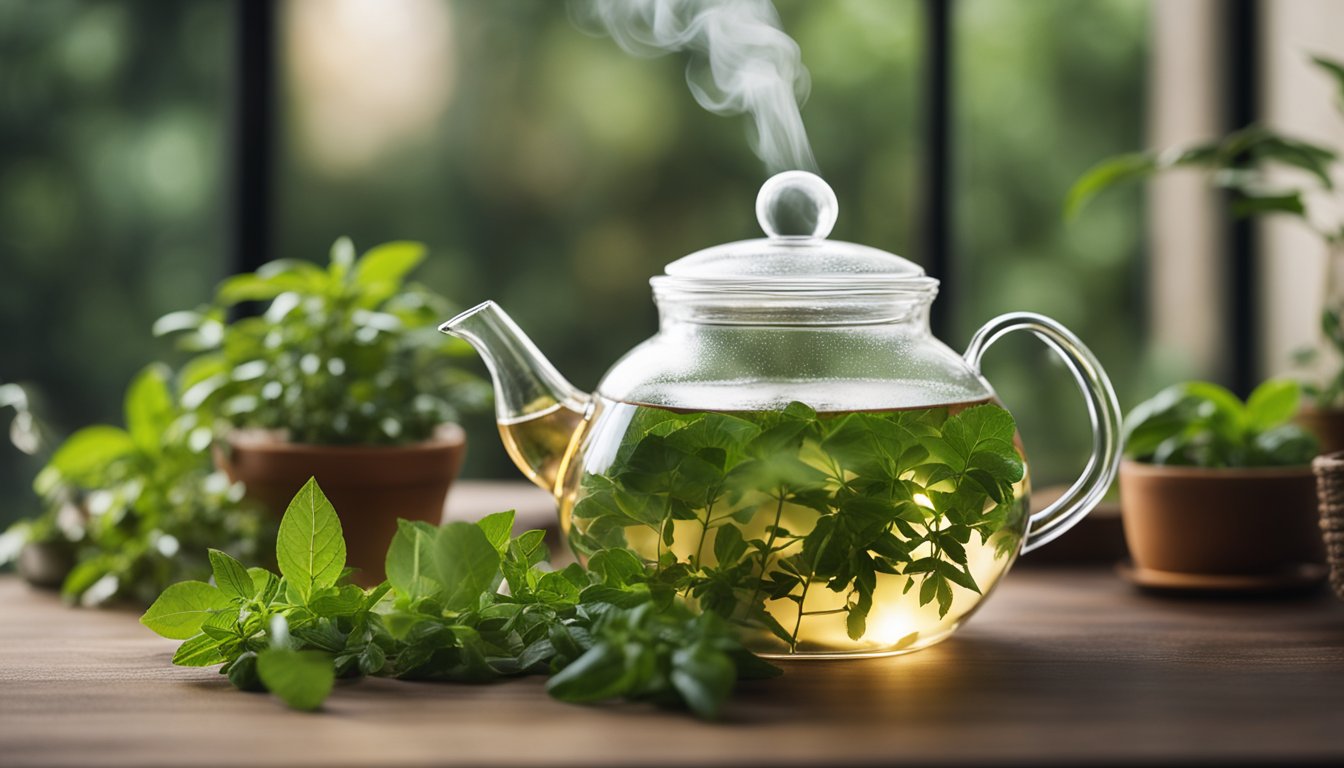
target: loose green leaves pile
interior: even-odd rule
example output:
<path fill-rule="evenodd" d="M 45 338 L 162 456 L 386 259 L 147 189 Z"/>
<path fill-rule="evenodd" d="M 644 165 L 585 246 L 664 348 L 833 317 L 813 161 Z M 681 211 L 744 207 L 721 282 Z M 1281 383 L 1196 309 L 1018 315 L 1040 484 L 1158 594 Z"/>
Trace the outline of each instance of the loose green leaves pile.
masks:
<path fill-rule="evenodd" d="M 771 677 L 779 671 L 745 650 L 728 623 L 710 613 L 695 615 L 672 591 L 652 582 L 644 564 L 627 551 L 613 550 L 593 560 L 591 571 L 574 564 L 560 571 L 547 570 L 542 530 L 511 537 L 513 512 L 494 514 L 475 524 L 449 523 L 439 527 L 403 520 L 387 554 L 385 583 L 368 590 L 345 582 L 345 546 L 336 512 L 312 480 L 295 497 L 282 520 L 276 548 L 280 574 L 245 566 L 222 552 L 210 551 L 214 584 L 191 580 L 170 586 L 140 619 L 163 637 L 184 640 L 172 661 L 183 666 L 217 666 L 241 690 L 268 690 L 296 709 L 318 708 L 338 678 L 377 675 L 407 679 L 477 682 L 533 673 L 552 674 L 547 690 L 561 700 L 583 702 L 620 697 L 688 708 L 703 718 L 717 715 L 739 677 Z"/>
<path fill-rule="evenodd" d="M 745 413 L 679 412 L 638 406 L 610 467 L 599 474 L 586 474 L 573 513 L 572 544 L 598 568 L 606 554 L 652 540 L 637 553 L 655 565 L 652 582 L 696 600 L 700 606 L 742 627 L 774 637 L 789 652 L 797 651 L 810 590 L 825 589 L 845 595 L 846 627 L 851 640 L 864 637 L 880 573 L 907 577 L 905 591 L 918 587 L 919 606 L 937 602 L 940 618 L 951 610 L 955 588 L 980 592 L 968 564 L 967 544 L 987 545 L 994 534 L 998 557 L 1017 548 L 1024 509 L 1014 486 L 1024 477 L 1024 466 L 1014 444 L 1015 424 L 1009 412 L 994 404 L 977 405 L 953 414 L 948 407 L 822 416 L 800 402 L 781 410 Z M 791 626 L 784 626 L 766 607 L 770 600 L 790 600 L 799 606 Z"/>
<path fill-rule="evenodd" d="M 1208 382 L 1186 382 L 1169 387 L 1135 408 L 1126 420 L 1125 453 L 1131 459 L 1161 465 L 1185 465 L 1203 467 L 1258 467 L 1307 465 L 1317 453 L 1318 445 L 1314 437 L 1297 425 L 1288 423 L 1297 410 L 1301 394 L 1301 386 L 1292 380 L 1274 379 L 1261 384 L 1244 403 L 1228 390 Z"/>

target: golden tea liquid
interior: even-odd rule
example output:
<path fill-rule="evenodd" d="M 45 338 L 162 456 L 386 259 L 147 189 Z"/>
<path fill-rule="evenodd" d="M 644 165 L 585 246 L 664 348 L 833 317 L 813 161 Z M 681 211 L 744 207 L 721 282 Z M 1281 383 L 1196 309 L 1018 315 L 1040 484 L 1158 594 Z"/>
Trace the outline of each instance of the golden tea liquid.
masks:
<path fill-rule="evenodd" d="M 506 452 L 518 467 L 526 473 L 529 480 L 548 490 L 553 490 L 558 476 L 579 436 L 578 430 L 584 425 L 583 414 L 560 403 L 553 403 L 523 417 L 499 422 L 498 426 Z"/>
<path fill-rule="evenodd" d="M 727 616 L 740 626 L 751 649 L 769 655 L 867 655 L 912 651 L 943 639 L 978 606 L 1015 559 L 1026 521 L 1028 482 L 1016 430 L 1007 412 L 990 402 L 958 403 L 925 408 L 860 412 L 815 412 L 800 403 L 772 411 L 685 411 L 601 400 L 585 432 L 575 436 L 578 414 L 558 407 L 502 429 L 514 453 L 521 434 L 554 433 L 553 446 L 574 439 L 558 458 L 536 462 L 541 472 L 561 472 L 561 521 L 574 551 L 583 561 L 605 548 L 626 548 L 637 554 L 688 601 Z"/>

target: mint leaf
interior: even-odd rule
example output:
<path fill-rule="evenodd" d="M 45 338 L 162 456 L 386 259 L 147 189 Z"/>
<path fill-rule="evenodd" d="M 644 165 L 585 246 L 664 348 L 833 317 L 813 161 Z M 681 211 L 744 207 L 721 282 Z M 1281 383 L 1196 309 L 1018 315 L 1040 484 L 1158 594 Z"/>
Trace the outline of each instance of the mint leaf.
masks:
<path fill-rule="evenodd" d="M 231 683 L 238 689 L 244 691 L 261 691 L 265 690 L 257 671 L 257 654 L 252 651 L 246 651 L 241 654 L 228 665 L 226 673 Z"/>
<path fill-rule="evenodd" d="M 351 616 L 364 610 L 366 596 L 364 590 L 357 586 L 348 584 L 338 587 L 327 587 L 315 593 L 308 606 L 315 614 L 325 617 L 334 617 Z"/>
<path fill-rule="evenodd" d="M 674 687 L 691 710 L 703 718 L 715 718 L 730 694 L 737 676 L 734 664 L 727 654 L 703 640 L 687 648 L 680 648 L 673 652 L 670 678 Z"/>
<path fill-rule="evenodd" d="M 310 478 L 290 503 L 279 526 L 277 542 L 277 559 L 281 573 L 305 603 L 316 589 L 334 584 L 345 566 L 346 548 L 340 523 L 335 511 L 314 478 Z"/>
<path fill-rule="evenodd" d="M 314 710 L 320 707 L 330 693 L 334 683 L 334 669 L 331 655 L 320 651 L 269 648 L 258 653 L 256 664 L 258 676 L 267 689 L 280 698 L 290 707 L 301 710 Z"/>
<path fill-rule="evenodd" d="M 200 629 L 203 634 L 221 643 L 243 639 L 239 627 L 239 611 L 232 605 L 229 609 L 218 611 L 210 615 L 203 621 Z"/>
<path fill-rule="evenodd" d="M 950 563 L 946 561 L 940 561 L 937 566 L 938 573 L 952 582 L 968 590 L 979 594 L 981 591 L 970 572 Z"/>
<path fill-rule="evenodd" d="M 398 529 L 389 547 L 385 562 L 385 569 L 388 581 L 400 596 L 412 602 L 438 593 L 441 588 L 436 553 L 437 528 L 423 521 L 398 520 Z"/>
<path fill-rule="evenodd" d="M 209 549 L 208 555 L 216 585 L 227 597 L 248 600 L 258 593 L 258 589 L 247 569 L 237 560 L 226 553 L 215 549 Z"/>
<path fill-rule="evenodd" d="M 723 451 L 720 466 L 732 464 L 741 459 L 747 444 L 761 432 L 760 427 L 745 419 L 733 415 L 717 413 L 706 413 L 666 435 L 667 443 L 679 450 L 704 457 L 706 448 Z"/>
<path fill-rule="evenodd" d="M 169 586 L 154 602 L 140 619 L 141 623 L 164 638 L 186 640 L 200 632 L 203 622 L 212 615 L 231 606 L 230 598 L 214 586 L 198 581 L 185 581 Z"/>
<path fill-rule="evenodd" d="M 500 552 L 501 556 L 507 551 L 511 537 L 515 514 L 513 510 L 489 514 L 475 523 L 485 534 L 487 538 L 495 549 Z"/>
<path fill-rule="evenodd" d="M 594 646 L 562 670 L 551 677 L 546 686 L 546 690 L 551 696 L 560 700 L 579 703 L 598 701 L 623 695 L 630 690 L 633 676 L 627 668 L 624 655 L 620 647 L 605 642 Z"/>
<path fill-rule="evenodd" d="M 253 567 L 247 571 L 253 587 L 253 596 L 260 602 L 264 604 L 269 603 L 279 591 L 280 579 L 277 575 L 263 568 Z"/>
<path fill-rule="evenodd" d="M 502 578 L 500 571 L 501 555 L 479 526 L 463 522 L 450 522 L 440 528 L 436 537 L 435 550 L 444 606 L 451 610 L 468 610 L 478 606 L 482 594 L 494 594 Z"/>
<path fill-rule="evenodd" d="M 522 595 L 529 591 L 536 570 L 532 567 L 546 560 L 549 554 L 544 541 L 545 533 L 539 529 L 525 532 L 511 541 L 500 568 L 513 594 Z"/>
<path fill-rule="evenodd" d="M 621 587 L 641 583 L 647 580 L 645 563 L 629 550 L 624 548 L 603 550 L 593 555 L 589 560 L 588 569 L 599 577 L 603 585 Z"/>
<path fill-rule="evenodd" d="M 227 660 L 221 651 L 221 642 L 205 634 L 199 634 L 190 638 L 180 646 L 173 656 L 172 663 L 177 666 L 196 667 L 205 667 L 223 663 Z"/>
<path fill-rule="evenodd" d="M 1007 455 L 1015 452 L 1012 443 L 1016 424 L 1006 410 L 994 405 L 987 404 L 969 408 L 949 418 L 943 426 L 941 441 L 952 453 L 930 451 L 958 472 L 964 471 L 974 453 L 983 452 Z"/>

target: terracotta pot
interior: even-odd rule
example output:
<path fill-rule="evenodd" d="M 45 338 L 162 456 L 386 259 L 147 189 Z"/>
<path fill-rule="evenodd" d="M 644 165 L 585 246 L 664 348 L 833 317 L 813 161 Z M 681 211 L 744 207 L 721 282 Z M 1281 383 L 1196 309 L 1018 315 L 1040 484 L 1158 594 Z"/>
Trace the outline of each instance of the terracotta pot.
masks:
<path fill-rule="evenodd" d="M 367 586 L 383 580 L 386 550 L 395 532 L 397 518 L 426 521 L 436 525 L 441 522 L 448 491 L 460 468 L 465 452 L 465 432 L 455 424 L 441 425 L 431 440 L 406 446 L 327 446 L 288 443 L 279 433 L 261 430 L 239 430 L 227 435 L 224 448 L 215 452 L 216 462 L 231 479 L 245 483 L 248 496 L 268 507 L 277 517 L 282 515 L 292 497 L 310 477 L 315 477 L 340 517 L 347 546 L 347 566 L 360 569 L 354 580 Z"/>
<path fill-rule="evenodd" d="M 1165 573 L 1210 576 L 1268 576 L 1293 572 L 1305 566 L 1324 563 L 1324 549 L 1317 523 L 1315 479 L 1310 467 L 1225 469 L 1162 466 L 1126 461 L 1120 467 L 1121 502 L 1125 536 L 1136 569 Z"/>
<path fill-rule="evenodd" d="M 1320 453 L 1327 454 L 1344 451 L 1344 409 L 1319 409 L 1309 405 L 1303 407 L 1295 418 L 1295 422 L 1315 435 L 1320 443 Z"/>

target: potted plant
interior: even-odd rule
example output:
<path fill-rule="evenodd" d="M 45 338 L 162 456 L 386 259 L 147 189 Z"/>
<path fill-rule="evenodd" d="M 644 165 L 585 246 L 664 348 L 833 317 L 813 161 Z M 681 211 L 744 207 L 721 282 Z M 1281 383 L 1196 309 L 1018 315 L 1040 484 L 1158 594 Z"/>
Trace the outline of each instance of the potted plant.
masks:
<path fill-rule="evenodd" d="M 309 478 L 315 476 L 341 510 L 343 527 L 350 535 L 350 564 L 364 571 L 359 579 L 376 583 L 383 575 L 382 559 L 399 517 L 437 524 L 465 451 L 465 434 L 455 422 L 460 409 L 481 407 L 490 395 L 485 384 L 457 363 L 472 352 L 465 343 L 437 333 L 437 323 L 452 313 L 443 297 L 405 279 L 424 258 L 425 248 L 417 243 L 391 241 L 356 257 L 352 241 L 343 237 L 334 243 L 326 267 L 299 260 L 277 260 L 254 272 L 228 278 L 219 286 L 213 304 L 199 310 L 173 313 L 158 320 L 156 334 L 178 334 L 182 346 L 198 354 L 184 368 L 185 402 L 222 427 L 216 456 L 220 466 L 279 517 L 287 503 Z M 260 315 L 227 319 L 244 302 L 269 302 Z"/>
<path fill-rule="evenodd" d="M 18 522 L 6 533 L 2 559 L 17 558 L 21 574 L 34 585 L 60 587 L 67 600 L 93 606 L 114 600 L 147 603 L 170 584 L 180 580 L 207 577 L 211 570 L 203 548 L 214 547 L 253 564 L 270 550 L 275 524 L 242 498 L 242 489 L 213 468 L 209 454 L 211 431 L 194 412 L 182 408 L 174 391 L 172 374 L 162 365 L 152 365 L 136 376 L 125 397 L 125 428 L 101 424 L 81 429 L 60 444 L 34 482 L 44 508 L 38 518 Z M 31 413 L 20 409 L 22 428 L 32 429 Z"/>
<path fill-rule="evenodd" d="M 1310 397 L 1297 420 L 1317 435 L 1325 452 L 1344 450 L 1344 197 L 1337 186 L 1344 180 L 1344 169 L 1335 150 L 1283 135 L 1259 126 L 1249 126 L 1214 142 L 1118 156 L 1102 161 L 1079 180 L 1068 194 L 1066 209 L 1071 216 L 1098 192 L 1122 182 L 1146 178 L 1176 168 L 1194 168 L 1209 171 L 1211 182 L 1232 192 L 1232 212 L 1239 216 L 1279 213 L 1297 217 L 1321 237 L 1326 253 L 1320 308 L 1320 334 L 1316 344 L 1296 353 L 1298 365 L 1314 367 L 1303 390 Z M 1339 107 L 1344 111 L 1344 63 L 1317 57 L 1312 61 L 1339 84 Z M 1292 171 L 1270 178 L 1269 170 Z M 1286 176 L 1294 182 L 1280 183 L 1277 179 Z"/>
<path fill-rule="evenodd" d="M 1315 483 L 1310 464 L 1317 451 L 1317 441 L 1308 431 L 1290 421 L 1300 402 L 1301 386 L 1288 378 L 1263 382 L 1244 403 L 1223 387 L 1204 382 L 1186 382 L 1170 387 L 1135 408 L 1126 421 L 1125 456 L 1119 475 L 1124 530 L 1133 561 L 1132 578 L 1143 586 L 1202 589 L 1268 589 L 1315 584 L 1324 576 L 1322 542 L 1317 526 Z"/>

